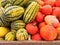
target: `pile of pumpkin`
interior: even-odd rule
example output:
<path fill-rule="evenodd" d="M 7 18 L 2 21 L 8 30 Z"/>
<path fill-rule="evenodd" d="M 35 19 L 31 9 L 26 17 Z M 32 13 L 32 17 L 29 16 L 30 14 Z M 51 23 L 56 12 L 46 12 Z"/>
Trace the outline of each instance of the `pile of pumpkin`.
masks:
<path fill-rule="evenodd" d="M 12 41 L 19 40 L 17 41 L 26 40 L 37 40 L 35 41 L 45 40 L 50 41 L 60 39 L 60 21 L 59 23 L 60 17 L 60 12 L 59 14 L 60 8 L 59 6 L 60 4 L 58 5 L 56 2 L 58 1 L 59 3 L 59 0 L 55 1 L 56 0 L 2 0 L 0 6 L 1 4 L 0 9 L 0 40 Z"/>

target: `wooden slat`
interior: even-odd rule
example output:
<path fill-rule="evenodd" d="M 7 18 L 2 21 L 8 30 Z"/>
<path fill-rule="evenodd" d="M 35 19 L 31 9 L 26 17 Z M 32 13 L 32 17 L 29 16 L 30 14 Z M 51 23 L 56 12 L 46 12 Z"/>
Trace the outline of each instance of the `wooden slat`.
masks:
<path fill-rule="evenodd" d="M 60 41 L 0 41 L 0 45 L 60 45 Z"/>

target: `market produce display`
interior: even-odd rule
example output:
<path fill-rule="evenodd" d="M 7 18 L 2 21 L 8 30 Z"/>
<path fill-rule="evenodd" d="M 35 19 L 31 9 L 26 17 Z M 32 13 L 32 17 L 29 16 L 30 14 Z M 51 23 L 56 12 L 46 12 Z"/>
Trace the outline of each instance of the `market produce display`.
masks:
<path fill-rule="evenodd" d="M 27 40 L 31 40 L 34 41 L 32 40 L 39 41 L 44 40 L 45 41 L 49 41 L 60 40 L 60 0 L 1 0 L 0 3 L 0 40 L 11 41 L 20 41 Z"/>

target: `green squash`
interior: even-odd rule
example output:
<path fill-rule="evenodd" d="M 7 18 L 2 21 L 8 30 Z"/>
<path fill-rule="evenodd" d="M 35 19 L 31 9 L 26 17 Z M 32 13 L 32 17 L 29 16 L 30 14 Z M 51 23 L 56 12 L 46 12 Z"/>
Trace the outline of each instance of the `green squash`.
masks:
<path fill-rule="evenodd" d="M 7 21 L 10 22 L 18 19 L 21 18 L 24 13 L 24 8 L 19 6 L 11 6 L 7 8 L 6 9 L 4 13 L 6 14 L 2 17 Z"/>
<path fill-rule="evenodd" d="M 15 39 L 15 33 L 14 32 L 10 32 L 6 34 L 5 39 L 7 41 L 14 41 Z"/>
<path fill-rule="evenodd" d="M 16 30 L 21 29 L 19 28 L 24 28 L 25 26 L 25 22 L 24 24 L 23 20 L 17 20 L 11 23 L 11 29 Z"/>
<path fill-rule="evenodd" d="M 25 23 L 29 23 L 33 21 L 35 19 L 37 12 L 38 14 L 39 4 L 38 6 L 37 2 L 32 2 L 27 8 L 24 14 L 23 19 Z"/>

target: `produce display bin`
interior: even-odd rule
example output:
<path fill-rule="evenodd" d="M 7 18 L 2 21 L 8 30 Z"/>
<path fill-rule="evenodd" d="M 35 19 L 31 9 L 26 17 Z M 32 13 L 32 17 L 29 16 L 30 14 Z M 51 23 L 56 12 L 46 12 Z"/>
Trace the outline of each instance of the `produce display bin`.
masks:
<path fill-rule="evenodd" d="M 60 45 L 60 41 L 0 41 L 0 45 Z"/>
<path fill-rule="evenodd" d="M 60 10 L 59 6 L 60 7 L 59 3 L 60 5 L 60 0 L 59 0 L 55 2 L 55 0 L 48 0 L 50 1 L 46 0 L 43 1 L 39 0 L 29 0 L 31 1 L 27 0 L 2 0 L 4 1 L 0 0 L 0 27 L 2 27 L 0 30 L 1 31 L 0 34 L 1 32 L 0 37 L 1 35 L 0 39 L 2 36 L 2 39 L 0 41 L 0 45 L 60 45 L 60 25 L 59 22 L 60 24 L 59 20 L 60 22 L 60 13 L 58 12 L 60 12 L 59 8 Z M 59 36 L 59 39 L 59 40 L 55 40 L 53 39 L 56 38 L 58 39 Z M 28 35 L 32 36 L 29 38 L 28 37 Z M 19 40 L 25 40 L 23 41 L 17 41 Z M 40 41 L 32 41 L 34 40 L 38 40 Z M 40 33 L 40 28 L 42 31 Z M 53 40 L 55 41 L 50 41 L 48 40 Z M 57 35 L 57 30 L 58 32 L 58 36 Z M 33 35 L 35 37 L 32 38 Z M 44 41 L 45 39 L 46 40 L 48 41 Z M 45 25 L 47 26 L 45 27 L 44 28 Z M 43 26 L 43 28 L 41 28 L 42 26 Z M 10 31 L 11 32 L 8 31 L 9 29 Z M 9 39 L 11 41 L 8 41 Z M 59 27 L 58 26 L 59 23 Z M 56 27 L 56 31 L 55 29 Z M 44 40 L 42 40 L 43 38 Z M 7 41 L 5 41 L 6 39 Z M 56 18 L 57 17 L 59 18 Z M 52 20 L 49 20 L 50 19 Z M 17 22 L 14 22 L 15 21 Z M 43 24 L 40 24 L 41 23 Z M 29 26 L 26 26 L 27 25 Z M 29 28 L 30 27 L 32 28 Z M 18 30 L 20 31 L 17 31 Z M 35 34 L 37 35 L 34 35 Z M 49 35 L 46 35 L 47 34 Z M 36 38 L 37 36 L 37 39 Z M 30 39 L 31 38 L 31 41 Z"/>

